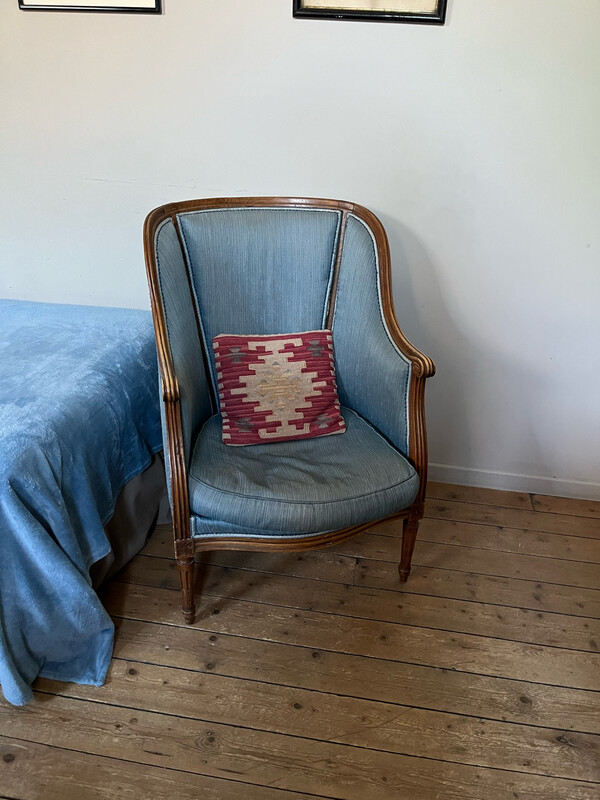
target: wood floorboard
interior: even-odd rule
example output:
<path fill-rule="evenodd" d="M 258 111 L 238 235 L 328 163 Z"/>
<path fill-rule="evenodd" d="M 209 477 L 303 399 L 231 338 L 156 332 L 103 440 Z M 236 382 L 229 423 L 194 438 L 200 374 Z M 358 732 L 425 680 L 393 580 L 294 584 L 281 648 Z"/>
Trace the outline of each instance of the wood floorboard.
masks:
<path fill-rule="evenodd" d="M 69 687 L 68 696 L 124 707 L 134 712 L 144 709 L 210 724 L 228 725 L 256 732 L 255 741 L 259 742 L 261 732 L 297 737 L 377 751 L 442 760 L 449 762 L 575 779 L 600 781 L 600 736 L 522 725 L 356 698 L 256 681 L 229 678 L 210 673 L 116 660 L 112 664 L 105 688 Z M 55 682 L 40 679 L 37 690 L 54 693 L 62 688 Z M 34 740 L 40 728 L 35 722 L 24 728 L 23 738 Z"/>
<path fill-rule="evenodd" d="M 229 569 L 211 565 L 203 569 L 198 581 L 198 596 L 212 599 L 223 597 L 311 610 L 370 620 L 386 621 L 407 625 L 445 630 L 593 652 L 598 652 L 600 639 L 600 621 L 559 614 L 459 600 L 411 594 L 408 583 L 402 593 L 384 594 L 378 589 L 335 584 L 329 585 L 297 578 L 291 583 L 289 577 Z M 119 579 L 139 585 L 178 590 L 178 578 L 174 561 L 162 562 L 154 558 L 140 556 L 120 574 Z M 281 557 L 281 569 L 285 569 L 285 558 Z M 395 580 L 397 584 L 397 571 L 394 566 Z"/>
<path fill-rule="evenodd" d="M 2 737 L 0 737 L 0 751 L 3 755 L 3 791 L 20 800 L 27 798 L 50 800 L 120 800 L 125 797 L 131 800 L 196 800 L 238 800 L 242 796 L 248 800 L 308 800 L 315 797 L 343 799 L 345 788 L 341 781 L 337 781 L 335 795 L 295 793 L 269 787 L 251 786 L 230 780 L 203 778 L 179 770 L 159 768 Z M 379 775 L 369 768 L 380 781 L 376 798 L 383 800 L 489 800 L 597 800 L 597 784 L 501 771 L 481 769 L 427 760 L 395 756 L 394 765 L 400 776 L 395 786 L 388 787 L 389 780 L 385 772 Z M 342 765 L 325 763 L 326 781 Z M 7 766 L 4 760 L 7 754 L 14 757 Z"/>
<path fill-rule="evenodd" d="M 570 534 L 580 537 L 600 538 L 600 520 L 572 515 L 504 508 L 470 502 L 460 502 L 448 500 L 441 501 L 432 498 L 427 500 L 425 507 L 425 515 L 429 518 L 444 519 L 463 522 L 469 522 L 551 533 Z"/>
<path fill-rule="evenodd" d="M 385 563 L 376 564 L 357 558 L 359 568 L 355 575 L 355 584 L 367 583 L 373 587 L 449 598 L 470 600 L 543 611 L 550 611 L 600 619 L 600 590 L 576 587 L 541 581 L 527 567 L 529 563 L 513 559 L 508 565 L 509 577 L 484 574 L 471 570 L 475 558 L 480 570 L 499 570 L 499 559 L 491 553 L 483 554 L 440 549 L 418 541 L 413 561 L 413 570 L 406 587 L 399 587 L 396 566 L 398 558 L 394 558 L 394 549 L 399 547 L 399 542 L 383 544 L 374 538 L 377 534 L 366 533 L 336 547 L 357 548 L 352 551 L 365 553 L 371 559 L 384 556 Z M 172 532 L 170 527 L 153 538 L 142 554 L 172 559 Z M 287 575 L 298 575 L 295 554 L 278 555 L 277 560 L 268 554 L 272 558 L 267 562 L 257 562 L 261 572 L 268 572 L 269 565 L 281 574 L 281 562 L 286 562 Z M 243 569 L 249 566 L 245 553 L 215 553 L 208 558 L 214 564 L 235 565 L 235 569 Z M 328 551 L 320 550 L 304 555 L 305 560 L 329 559 Z M 534 577 L 511 577 L 514 572 L 523 570 Z M 428 568 L 427 557 L 444 566 Z M 549 577 L 563 578 L 559 571 L 554 570 Z M 374 548 L 371 553 L 364 545 L 364 541 L 370 542 Z M 333 581 L 338 577 L 332 568 L 330 577 Z M 593 584 L 600 587 L 600 579 Z"/>
<path fill-rule="evenodd" d="M 599 570 L 597 565 L 583 562 L 571 562 L 530 555 L 516 555 L 508 553 L 498 554 L 493 552 L 473 548 L 468 551 L 448 545 L 434 545 L 428 542 L 417 542 L 413 564 L 417 565 L 459 570 L 486 575 L 518 578 L 538 582 L 543 582 L 579 588 L 596 588 L 598 584 L 597 579 Z"/>
<path fill-rule="evenodd" d="M 264 664 L 269 664 L 269 681 L 298 688 L 306 688 L 327 692 L 334 685 L 338 694 L 410 705 L 417 707 L 460 714 L 467 709 L 471 715 L 525 724 L 600 734 L 600 693 L 591 691 L 535 684 L 524 680 L 511 680 L 431 666 L 423 666 L 400 660 L 401 653 L 393 654 L 395 658 L 378 658 L 321 650 L 302 645 L 292 645 L 233 635 L 212 633 L 191 627 L 181 628 L 126 618 L 115 618 L 118 634 L 115 645 L 114 658 L 209 672 L 231 677 L 265 680 Z"/>
<path fill-rule="evenodd" d="M 546 512 L 596 518 L 600 520 L 600 501 L 578 500 L 535 494 L 531 495 L 534 511 Z"/>
<path fill-rule="evenodd" d="M 600 539 L 596 539 L 556 533 L 532 532 L 528 530 L 460 522 L 429 518 L 424 518 L 419 527 L 419 541 L 469 547 L 510 553 L 540 556 L 559 559 L 600 563 Z M 380 525 L 372 532 L 381 537 L 385 536 L 393 541 L 400 539 L 401 531 L 399 524 L 389 523 Z"/>
<path fill-rule="evenodd" d="M 192 800 L 239 800 L 241 795 L 248 800 L 312 800 L 314 795 L 286 791 L 268 787 L 249 785 L 231 778 L 225 780 L 206 777 L 201 779 L 180 769 L 167 769 L 128 761 L 121 758 L 107 758 L 97 754 L 35 743 L 11 737 L 0 736 L 0 791 L 20 800 L 97 800 Z M 580 786 L 582 791 L 589 789 L 589 784 Z"/>
<path fill-rule="evenodd" d="M 600 540 L 521 530 L 425 518 L 419 526 L 419 543 L 426 542 L 502 552 L 600 564 Z M 325 553 L 350 554 L 384 559 L 398 562 L 400 554 L 401 523 L 388 523 L 378 526 L 373 532 L 363 534 L 336 545 L 329 550 L 287 555 L 298 560 L 294 565 L 296 575 L 331 580 L 333 560 L 324 562 L 322 572 L 310 560 L 312 556 Z M 143 554 L 169 558 L 173 557 L 173 537 L 171 526 L 162 526 L 144 549 Z M 261 571 L 268 571 L 268 567 L 275 554 L 247 552 L 242 555 L 252 563 L 259 563 Z M 345 562 L 341 558 L 335 575 L 342 582 L 348 582 L 347 573 L 351 574 L 352 566 L 351 557 Z M 243 554 L 233 552 L 232 556 L 239 557 Z M 303 564 L 306 571 L 302 571 Z"/>
<path fill-rule="evenodd" d="M 33 704 L 18 710 L 0 701 L 0 800 L 114 800 L 118 798 L 254 800 L 599 800 L 600 788 L 600 503 L 431 483 L 408 584 L 398 584 L 399 524 L 388 524 L 327 550 L 295 554 L 225 552 L 205 554 L 197 573 L 198 619 L 188 627 L 181 616 L 170 528 L 159 528 L 141 554 L 101 592 L 116 627 L 115 649 L 106 685 L 98 688 L 38 679 Z"/>
<path fill-rule="evenodd" d="M 412 570 L 409 580 L 404 588 L 413 591 L 424 567 L 430 573 L 434 571 L 456 573 L 451 576 L 446 575 L 445 580 L 462 586 L 478 577 L 482 586 L 493 586 L 496 582 L 510 587 L 504 598 L 504 604 L 537 608 L 536 603 L 547 603 L 549 609 L 560 613 L 561 609 L 570 614 L 596 617 L 600 592 L 594 585 L 595 571 L 583 579 L 578 573 L 584 571 L 584 565 L 578 566 L 569 571 L 567 562 L 563 562 L 565 569 L 555 568 L 555 564 L 548 564 L 548 559 L 538 559 L 532 556 L 523 556 L 516 559 L 510 557 L 496 558 L 496 564 L 481 551 L 459 553 L 453 548 L 430 550 L 427 543 L 417 544 Z M 355 585 L 368 586 L 397 590 L 397 568 L 394 562 L 359 559 L 355 576 Z M 518 600 L 524 592 L 529 599 L 519 605 Z M 463 562 L 464 555 L 470 556 L 471 560 L 468 565 Z M 468 566 L 473 567 L 468 572 L 464 569 Z M 516 592 L 514 598 L 512 593 L 513 587 Z"/>
<path fill-rule="evenodd" d="M 412 663 L 541 683 L 597 691 L 600 663 L 600 654 L 568 650 L 467 634 L 329 614 L 325 612 L 304 611 L 290 607 L 216 597 L 207 599 L 197 615 L 195 627 L 215 634 L 224 633 L 357 655 L 392 659 L 403 656 Z M 163 623 L 183 627 L 177 591 L 127 584 L 115 584 L 105 593 L 105 601 L 111 615 L 152 622 L 159 617 Z"/>
<path fill-rule="evenodd" d="M 500 491 L 481 488 L 462 486 L 454 484 L 445 484 L 437 482 L 429 481 L 427 487 L 427 498 L 438 500 L 450 500 L 474 503 L 485 505 L 490 505 L 500 508 L 513 508 L 529 510 L 533 510 L 532 496 L 526 492 L 506 491 Z"/>
<path fill-rule="evenodd" d="M 448 568 L 437 568 L 420 565 L 411 572 L 408 587 L 412 593 L 459 599 L 470 599 L 491 604 L 588 617 L 597 620 L 600 615 L 600 590 L 566 586 L 526 579 L 487 575 Z M 397 571 L 394 563 L 370 561 L 359 561 L 354 585 L 362 585 L 363 581 L 371 587 L 397 591 Z"/>

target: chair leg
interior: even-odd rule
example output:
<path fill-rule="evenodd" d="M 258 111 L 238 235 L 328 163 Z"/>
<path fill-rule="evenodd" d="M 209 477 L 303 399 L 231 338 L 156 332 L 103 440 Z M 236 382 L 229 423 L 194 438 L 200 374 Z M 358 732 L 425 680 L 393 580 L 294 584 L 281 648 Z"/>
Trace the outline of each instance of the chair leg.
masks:
<path fill-rule="evenodd" d="M 403 527 L 402 544 L 401 559 L 399 567 L 399 573 L 400 581 L 404 583 L 408 578 L 411 568 L 411 562 L 417 535 L 420 517 L 409 517 L 404 520 Z"/>
<path fill-rule="evenodd" d="M 180 580 L 182 613 L 187 624 L 193 624 L 195 615 L 194 592 L 194 556 L 176 560 Z"/>

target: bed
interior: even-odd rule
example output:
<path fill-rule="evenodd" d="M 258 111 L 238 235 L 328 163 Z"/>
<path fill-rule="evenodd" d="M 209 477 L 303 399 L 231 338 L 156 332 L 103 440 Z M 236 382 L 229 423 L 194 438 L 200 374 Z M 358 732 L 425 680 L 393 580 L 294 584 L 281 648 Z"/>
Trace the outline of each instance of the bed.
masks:
<path fill-rule="evenodd" d="M 139 551 L 158 517 L 165 514 L 165 488 L 154 337 L 149 311 L 47 304 L 0 300 L 0 683 L 6 700 L 19 706 L 32 700 L 31 684 L 37 676 L 95 685 L 103 684 L 112 654 L 114 627 L 94 588 Z"/>

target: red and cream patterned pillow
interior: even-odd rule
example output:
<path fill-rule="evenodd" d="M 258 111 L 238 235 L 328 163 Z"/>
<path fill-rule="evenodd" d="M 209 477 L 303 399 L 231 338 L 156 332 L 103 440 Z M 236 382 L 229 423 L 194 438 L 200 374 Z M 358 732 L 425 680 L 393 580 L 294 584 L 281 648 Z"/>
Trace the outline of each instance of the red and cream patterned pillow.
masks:
<path fill-rule="evenodd" d="M 345 432 L 345 424 L 341 414 L 334 369 L 332 331 L 320 330 L 299 333 L 251 336 L 222 334 L 213 339 L 223 430 L 223 443 L 234 446 L 312 438 Z"/>

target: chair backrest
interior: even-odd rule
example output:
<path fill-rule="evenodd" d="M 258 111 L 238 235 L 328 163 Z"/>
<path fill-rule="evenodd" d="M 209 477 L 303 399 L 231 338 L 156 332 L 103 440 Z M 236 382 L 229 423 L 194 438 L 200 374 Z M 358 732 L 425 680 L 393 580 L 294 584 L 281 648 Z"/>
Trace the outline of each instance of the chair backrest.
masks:
<path fill-rule="evenodd" d="M 290 333 L 329 327 L 333 332 L 340 401 L 368 418 L 405 453 L 408 448 L 408 395 L 411 363 L 393 342 L 400 335 L 393 312 L 389 274 L 389 250 L 385 233 L 377 218 L 363 207 L 341 201 L 288 198 L 225 198 L 177 203 L 156 209 L 146 220 L 145 243 L 150 282 L 159 284 L 162 302 L 153 297 L 153 310 L 164 318 L 163 331 L 179 382 L 200 380 L 191 355 L 190 340 L 200 338 L 214 393 L 215 379 L 211 339 L 218 334 L 257 334 Z M 184 415 L 184 437 L 208 415 L 204 403 Z M 401 356 L 391 367 L 381 354 L 391 347 Z M 398 412 L 390 419 L 389 396 L 397 398 Z"/>
<path fill-rule="evenodd" d="M 255 207 L 192 211 L 178 215 L 182 241 L 189 267 L 206 348 L 212 365 L 212 338 L 221 333 L 244 334 L 268 334 L 297 332 L 325 328 L 341 215 L 340 211 L 325 209 L 311 209 Z"/>

